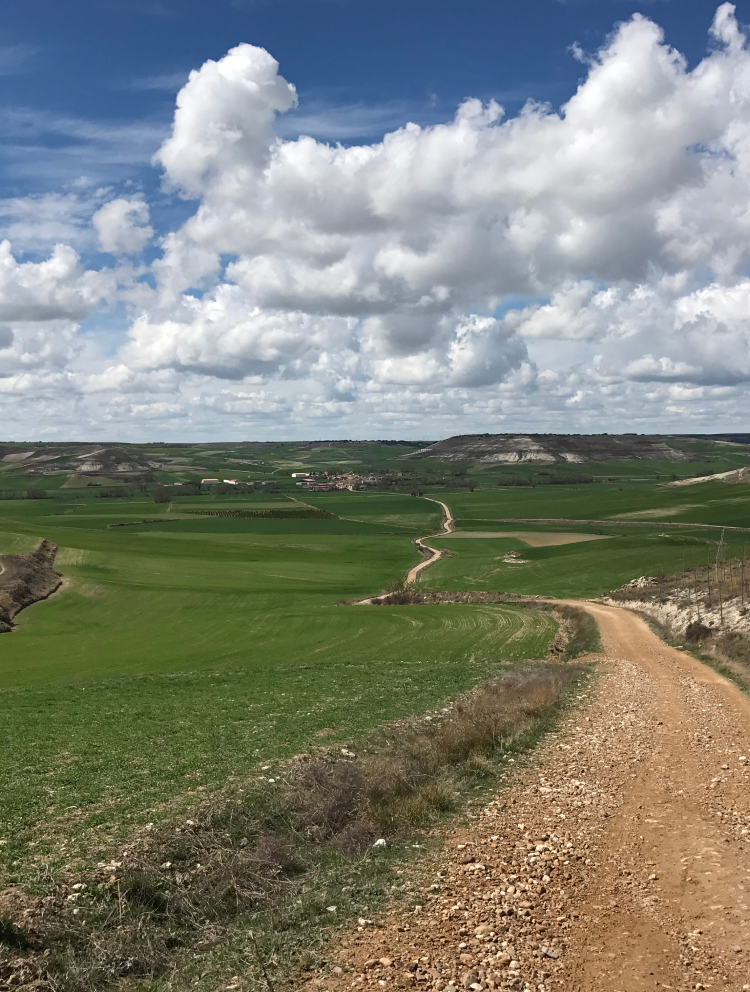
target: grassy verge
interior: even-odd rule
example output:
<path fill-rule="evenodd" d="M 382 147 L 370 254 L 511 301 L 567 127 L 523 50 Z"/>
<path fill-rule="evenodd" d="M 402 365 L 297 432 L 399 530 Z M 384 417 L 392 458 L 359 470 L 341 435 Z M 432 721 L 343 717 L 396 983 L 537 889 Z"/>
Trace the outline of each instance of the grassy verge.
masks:
<path fill-rule="evenodd" d="M 228 979 L 232 988 L 280 988 L 290 972 L 314 965 L 317 951 L 344 918 L 371 912 L 393 888 L 392 862 L 412 850 L 412 842 L 495 778 L 509 756 L 530 748 L 554 720 L 570 688 L 583 677 L 582 666 L 536 663 L 489 681 L 435 712 L 390 724 L 362 739 L 355 752 L 339 748 L 301 756 L 273 771 L 207 799 L 184 818 L 142 831 L 111 861 L 79 876 L 49 881 L 41 895 L 0 902 L 0 982 L 16 986 L 30 983 L 59 992 L 87 992 L 125 981 L 151 989 L 184 986 L 209 989 Z"/>
<path fill-rule="evenodd" d="M 593 616 L 582 608 L 571 606 L 558 606 L 557 611 L 568 623 L 568 634 L 562 656 L 564 661 L 570 661 L 583 654 L 600 652 L 602 648 L 599 628 Z"/>

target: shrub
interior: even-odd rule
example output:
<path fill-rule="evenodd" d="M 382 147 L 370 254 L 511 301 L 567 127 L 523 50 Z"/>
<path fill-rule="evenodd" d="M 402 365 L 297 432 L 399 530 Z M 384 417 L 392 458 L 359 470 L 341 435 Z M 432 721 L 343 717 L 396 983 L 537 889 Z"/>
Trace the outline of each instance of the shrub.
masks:
<path fill-rule="evenodd" d="M 699 621 L 691 621 L 685 629 L 684 638 L 687 643 L 701 643 L 711 636 L 712 632 L 706 625 Z"/>
<path fill-rule="evenodd" d="M 19 949 L 25 948 L 29 946 L 29 941 L 25 934 L 8 918 L 4 916 L 0 916 L 0 943 L 12 948 Z"/>
<path fill-rule="evenodd" d="M 714 643 L 717 650 L 729 660 L 739 662 L 746 665 L 750 665 L 750 641 L 747 636 L 739 632 L 733 631 L 717 636 Z"/>
<path fill-rule="evenodd" d="M 167 898 L 160 885 L 159 879 L 145 871 L 136 870 L 126 875 L 121 882 L 120 891 L 122 898 L 134 907 L 139 907 L 152 913 L 163 914 L 167 909 Z"/>
<path fill-rule="evenodd" d="M 570 630 L 567 642 L 562 656 L 565 661 L 572 660 L 585 653 L 595 653 L 601 650 L 601 640 L 598 626 L 592 615 L 585 610 L 578 607 L 568 606 L 562 606 L 558 610 L 564 618 L 569 621 Z"/>

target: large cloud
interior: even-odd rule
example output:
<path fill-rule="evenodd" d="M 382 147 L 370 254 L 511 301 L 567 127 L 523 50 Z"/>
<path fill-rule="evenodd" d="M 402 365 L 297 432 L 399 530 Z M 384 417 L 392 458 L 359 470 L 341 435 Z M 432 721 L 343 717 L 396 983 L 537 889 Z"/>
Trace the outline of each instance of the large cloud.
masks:
<path fill-rule="evenodd" d="M 639 14 L 617 28 L 601 50 L 587 59 L 586 77 L 562 109 L 531 103 L 509 120 L 497 103 L 467 99 L 449 123 L 427 127 L 408 124 L 370 145 L 344 147 L 305 137 L 284 141 L 273 122 L 296 104 L 296 93 L 268 52 L 244 43 L 193 72 L 178 96 L 172 132 L 155 156 L 167 189 L 196 204 L 183 226 L 161 235 L 161 256 L 149 266 L 151 280 L 130 282 L 122 297 L 135 309 L 127 342 L 110 367 L 76 371 L 76 388 L 101 399 L 109 382 L 114 412 L 127 406 L 133 416 L 193 417 L 202 404 L 207 417 L 272 414 L 293 424 L 318 417 L 438 427 L 472 413 L 471 427 L 488 428 L 514 417 L 541 427 L 624 425 L 693 415 L 703 422 L 743 394 L 750 371 L 750 55 L 729 3 L 716 11 L 708 56 L 693 68 L 666 43 L 659 26 Z M 79 320 L 99 292 L 93 273 L 69 274 L 55 283 L 46 272 L 79 264 L 66 248 L 57 248 L 44 270 L 12 263 L 0 282 L 0 345 L 18 335 L 10 320 Z M 93 218 L 102 248 L 115 254 L 138 254 L 151 235 L 147 202 L 131 195 L 110 200 Z"/>
<path fill-rule="evenodd" d="M 283 142 L 272 129 L 273 116 L 294 105 L 294 88 L 278 75 L 278 64 L 264 51 L 244 44 L 194 73 L 179 95 L 173 133 L 157 156 L 168 182 L 201 202 L 195 214 L 167 243 L 157 270 L 162 288 L 161 304 L 183 314 L 152 333 L 173 345 L 148 344 L 144 354 L 173 354 L 176 365 L 184 365 L 183 351 L 219 353 L 222 370 L 235 354 L 238 373 L 247 366 L 247 340 L 276 339 L 281 314 L 301 328 L 300 315 L 307 315 L 308 353 L 315 362 L 337 317 L 356 319 L 363 374 L 393 382 L 458 381 L 475 386 L 500 381 L 525 360 L 522 337 L 564 339 L 626 337 L 628 320 L 667 341 L 679 335 L 678 294 L 663 292 L 669 277 L 685 285 L 704 275 L 721 296 L 742 278 L 749 259 L 750 60 L 729 4 L 723 4 L 713 24 L 714 50 L 691 72 L 654 23 L 638 14 L 620 27 L 590 63 L 587 78 L 561 111 L 530 103 L 516 119 L 504 120 L 501 107 L 468 99 L 451 123 L 425 128 L 409 124 L 371 146 L 334 147 L 309 138 Z M 206 323 L 203 307 L 193 307 L 196 319 L 186 319 L 180 293 L 220 275 L 220 258 L 231 256 L 223 277 L 241 292 L 254 330 L 245 334 L 238 323 Z M 492 321 L 493 310 L 509 293 L 548 298 L 514 319 Z M 696 362 L 717 365 L 710 341 L 720 318 L 703 315 L 693 338 Z M 141 322 L 133 339 L 143 339 Z"/>

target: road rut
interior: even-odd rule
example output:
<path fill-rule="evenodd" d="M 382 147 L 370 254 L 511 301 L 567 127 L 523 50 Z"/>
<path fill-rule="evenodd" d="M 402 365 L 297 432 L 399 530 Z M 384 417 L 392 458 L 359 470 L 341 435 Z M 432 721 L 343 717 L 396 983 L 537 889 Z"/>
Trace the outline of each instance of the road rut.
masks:
<path fill-rule="evenodd" d="M 637 992 L 659 988 L 750 990 L 750 699 L 712 670 L 660 641 L 640 618 L 621 609 L 585 603 L 600 625 L 604 650 L 598 677 L 582 694 L 577 710 L 508 778 L 507 787 L 481 809 L 467 827 L 450 835 L 443 849 L 416 868 L 421 910 L 394 909 L 371 922 L 363 920 L 336 948 L 330 970 L 310 978 L 302 987 L 335 991 L 352 988 L 491 989 L 576 992 Z"/>

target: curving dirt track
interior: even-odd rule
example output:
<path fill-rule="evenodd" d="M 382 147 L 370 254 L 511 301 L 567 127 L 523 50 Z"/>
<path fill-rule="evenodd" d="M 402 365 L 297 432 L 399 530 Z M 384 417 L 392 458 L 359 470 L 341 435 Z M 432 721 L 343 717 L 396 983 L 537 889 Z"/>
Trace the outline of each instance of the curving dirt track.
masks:
<path fill-rule="evenodd" d="M 444 849 L 416 869 L 421 910 L 399 909 L 360 927 L 343 940 L 333 964 L 342 970 L 314 977 L 305 987 L 338 992 L 346 988 L 503 989 L 566 992 L 637 992 L 656 989 L 750 990 L 750 700 L 730 683 L 689 656 L 662 643 L 639 617 L 617 608 L 585 603 L 600 625 L 604 651 L 599 673 L 572 716 L 511 776 L 506 789 L 474 816 L 470 827 L 451 836 Z"/>
<path fill-rule="evenodd" d="M 428 538 L 417 538 L 413 543 L 425 552 L 431 552 L 431 557 L 425 559 L 417 565 L 411 568 L 407 574 L 405 582 L 408 585 L 413 585 L 422 571 L 433 564 L 441 558 L 443 553 L 440 549 L 433 548 L 425 543 Z M 443 514 L 441 529 L 437 536 L 447 536 L 455 531 L 455 520 L 448 505 L 442 501 L 428 497 L 422 497 L 441 506 Z"/>

